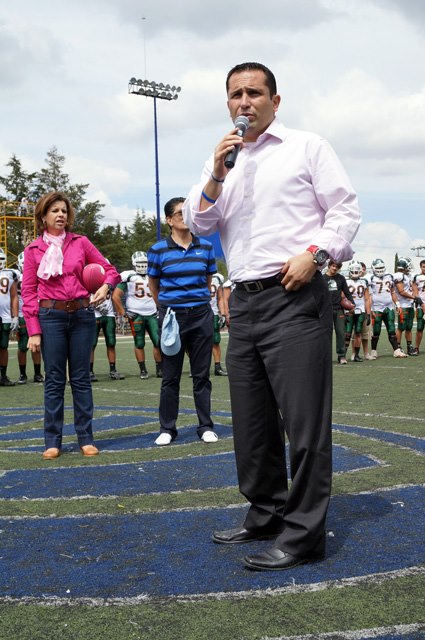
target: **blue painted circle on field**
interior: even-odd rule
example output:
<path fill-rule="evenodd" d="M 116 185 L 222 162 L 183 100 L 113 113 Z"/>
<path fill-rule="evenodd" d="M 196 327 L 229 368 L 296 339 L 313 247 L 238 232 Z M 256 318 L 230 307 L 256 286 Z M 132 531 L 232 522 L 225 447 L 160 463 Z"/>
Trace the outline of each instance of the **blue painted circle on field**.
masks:
<path fill-rule="evenodd" d="M 323 561 L 298 567 L 288 572 L 254 573 L 242 568 L 241 556 L 266 548 L 271 542 L 259 542 L 245 547 L 213 545 L 210 539 L 213 531 L 237 526 L 244 521 L 245 508 L 201 509 L 155 513 L 53 518 L 0 518 L 3 570 L 0 579 L 1 596 L 43 598 L 47 596 L 102 598 L 132 597 L 147 594 L 153 597 L 243 591 L 317 583 L 405 569 L 425 562 L 424 511 L 417 506 L 424 503 L 425 487 L 417 486 L 332 498 L 328 518 L 327 556 Z M 32 470 L 8 471 L 2 477 L 0 499 L 72 499 L 89 495 L 117 497 L 157 493 L 160 508 L 161 493 L 237 486 L 233 453 L 214 454 L 210 445 L 203 455 L 178 459 L 126 464 L 99 464 L 75 468 L 47 467 Z M 104 450 L 120 450 L 151 447 L 156 433 L 158 408 L 98 406 L 95 415 L 97 441 Z M 28 446 L 25 441 L 43 439 L 42 428 L 30 429 L 30 425 L 44 417 L 39 407 L 0 409 L 0 441 L 15 442 L 14 451 L 42 451 L 43 445 Z M 337 424 L 333 427 L 339 431 L 376 439 L 423 453 L 425 440 L 414 436 L 384 432 L 375 429 Z M 358 454 L 346 447 L 334 446 L 335 472 L 357 472 L 380 464 L 375 458 Z M 197 441 L 194 410 L 183 410 L 177 445 Z M 222 419 L 232 417 L 228 411 L 214 412 L 220 438 L 231 437 L 231 426 Z M 152 432 L 138 435 L 125 433 L 130 429 L 152 424 Z M 74 454 L 78 447 L 66 444 L 64 449 Z M 113 428 L 121 433 L 108 437 Z M 88 569 L 81 580 L 81 567 Z M 69 435 L 73 434 L 73 425 L 68 424 Z M 113 415 L 99 415 L 113 410 Z"/>

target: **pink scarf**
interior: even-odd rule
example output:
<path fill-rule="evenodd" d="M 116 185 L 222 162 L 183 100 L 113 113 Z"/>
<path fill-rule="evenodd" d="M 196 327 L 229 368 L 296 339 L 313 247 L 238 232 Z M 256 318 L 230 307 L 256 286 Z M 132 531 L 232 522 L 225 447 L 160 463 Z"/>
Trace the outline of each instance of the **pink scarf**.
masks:
<path fill-rule="evenodd" d="M 50 234 L 44 230 L 43 237 L 44 242 L 49 245 L 41 261 L 37 272 L 37 276 L 42 279 L 47 280 L 52 276 L 54 277 L 62 274 L 63 257 L 62 248 L 66 236 L 66 232 L 64 231 L 58 236 Z"/>

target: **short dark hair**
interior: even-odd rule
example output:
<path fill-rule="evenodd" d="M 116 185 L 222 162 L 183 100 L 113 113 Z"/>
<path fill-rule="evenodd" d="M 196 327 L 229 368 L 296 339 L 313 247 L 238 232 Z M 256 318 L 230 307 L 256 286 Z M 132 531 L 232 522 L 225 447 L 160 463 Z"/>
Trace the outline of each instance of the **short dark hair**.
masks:
<path fill-rule="evenodd" d="M 330 259 L 328 265 L 329 266 L 335 265 L 339 270 L 342 266 L 342 262 L 338 262 L 332 259 Z"/>
<path fill-rule="evenodd" d="M 164 209 L 165 217 L 167 218 L 171 218 L 174 214 L 174 212 L 176 205 L 185 201 L 185 198 L 181 197 L 175 197 L 171 199 L 164 205 Z"/>
<path fill-rule="evenodd" d="M 75 217 L 74 209 L 68 197 L 62 192 L 57 191 L 53 191 L 46 194 L 39 199 L 35 206 L 34 212 L 38 234 L 42 234 L 45 229 L 44 221 L 43 219 L 47 213 L 48 209 L 56 202 L 63 202 L 66 204 L 67 212 L 67 223 L 65 227 L 66 231 L 69 231 L 72 227 L 74 223 Z"/>
<path fill-rule="evenodd" d="M 421 260 L 419 264 L 420 267 L 425 264 L 425 260 Z"/>
<path fill-rule="evenodd" d="M 271 70 L 264 65 L 260 63 L 254 62 L 247 62 L 236 65 L 232 68 L 228 73 L 226 80 L 226 92 L 228 92 L 229 86 L 229 82 L 232 75 L 246 71 L 262 71 L 265 76 L 265 80 L 266 84 L 269 89 L 271 98 L 272 97 L 277 94 L 277 86 L 275 77 Z"/>

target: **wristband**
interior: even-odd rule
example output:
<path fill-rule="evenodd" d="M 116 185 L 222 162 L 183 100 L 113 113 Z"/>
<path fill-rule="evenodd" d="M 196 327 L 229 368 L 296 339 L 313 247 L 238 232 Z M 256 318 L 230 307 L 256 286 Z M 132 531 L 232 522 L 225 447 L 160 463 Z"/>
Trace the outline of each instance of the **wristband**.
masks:
<path fill-rule="evenodd" d="M 224 183 L 225 179 L 219 179 L 214 176 L 212 172 L 210 177 L 213 181 L 217 183 Z"/>
<path fill-rule="evenodd" d="M 217 199 L 213 199 L 206 195 L 204 191 L 202 191 L 202 197 L 208 202 L 212 204 L 215 204 L 216 200 Z"/>

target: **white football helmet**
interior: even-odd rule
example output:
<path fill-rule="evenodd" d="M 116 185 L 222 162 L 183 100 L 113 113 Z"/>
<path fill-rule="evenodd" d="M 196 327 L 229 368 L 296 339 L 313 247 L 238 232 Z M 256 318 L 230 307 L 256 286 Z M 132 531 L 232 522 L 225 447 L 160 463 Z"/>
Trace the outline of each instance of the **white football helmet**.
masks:
<path fill-rule="evenodd" d="M 132 256 L 131 261 L 132 259 L 132 264 L 136 272 L 141 275 L 146 275 L 147 271 L 148 264 L 147 257 L 146 253 L 141 251 L 136 251 Z"/>
<path fill-rule="evenodd" d="M 399 271 L 403 271 L 407 274 L 409 274 L 413 267 L 412 260 L 408 257 L 400 257 L 397 262 L 397 270 Z"/>
<path fill-rule="evenodd" d="M 362 271 L 362 266 L 359 261 L 353 260 L 349 263 L 348 268 L 348 272 L 350 277 L 354 279 L 356 279 L 360 278 Z"/>
<path fill-rule="evenodd" d="M 23 271 L 24 263 L 24 252 L 21 252 L 18 256 L 17 261 L 18 267 L 22 274 Z"/>
<path fill-rule="evenodd" d="M 381 277 L 385 275 L 386 271 L 386 267 L 385 264 L 382 259 L 378 258 L 377 258 L 372 261 L 371 266 L 373 272 L 377 277 Z"/>
<path fill-rule="evenodd" d="M 6 256 L 5 252 L 1 247 L 0 250 L 0 270 L 4 269 L 6 266 Z"/>

